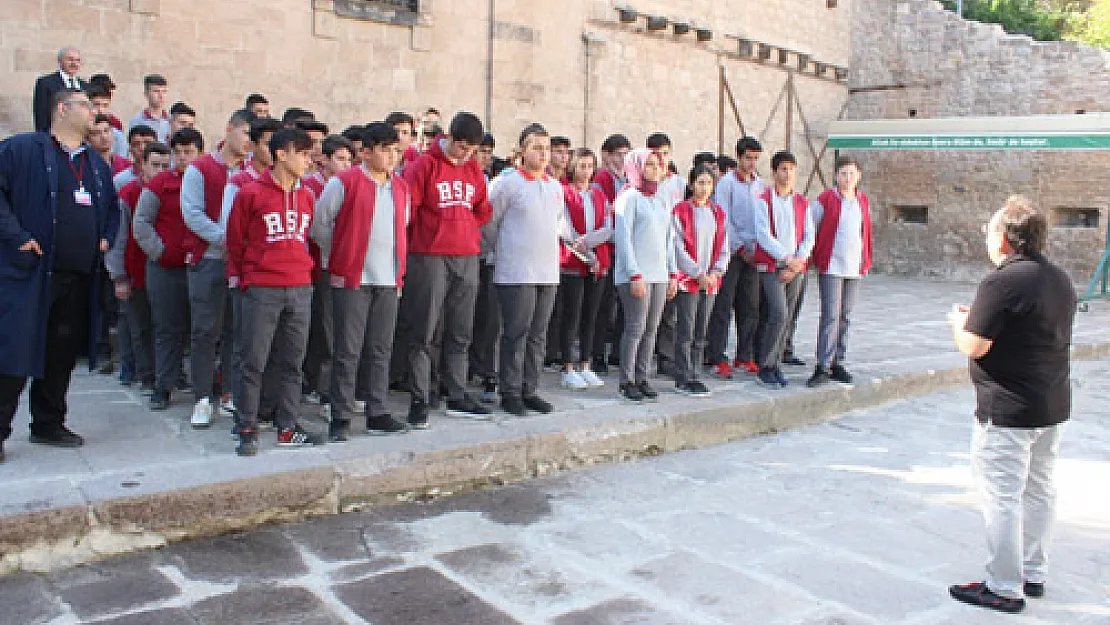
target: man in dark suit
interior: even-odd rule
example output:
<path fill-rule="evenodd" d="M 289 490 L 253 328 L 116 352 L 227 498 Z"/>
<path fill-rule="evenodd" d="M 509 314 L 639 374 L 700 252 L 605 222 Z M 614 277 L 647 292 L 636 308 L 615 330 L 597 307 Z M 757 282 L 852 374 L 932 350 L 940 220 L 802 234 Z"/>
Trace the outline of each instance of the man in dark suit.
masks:
<path fill-rule="evenodd" d="M 49 130 L 51 119 L 53 98 L 56 93 L 64 88 L 84 90 L 89 86 L 87 82 L 77 76 L 81 66 L 81 58 L 80 51 L 73 47 L 65 47 L 58 51 L 58 71 L 41 76 L 36 81 L 33 98 L 34 131 L 39 132 L 45 132 Z"/>

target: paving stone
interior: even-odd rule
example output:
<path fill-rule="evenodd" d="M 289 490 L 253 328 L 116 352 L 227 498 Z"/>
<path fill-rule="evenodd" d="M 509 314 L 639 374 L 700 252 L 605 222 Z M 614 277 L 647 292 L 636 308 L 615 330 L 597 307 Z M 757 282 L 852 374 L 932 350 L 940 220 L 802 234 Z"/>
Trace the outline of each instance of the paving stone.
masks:
<path fill-rule="evenodd" d="M 287 578 L 305 573 L 307 569 L 293 543 L 278 530 L 270 528 L 246 533 L 219 537 L 178 544 L 168 549 L 167 560 L 178 563 L 187 577 L 206 581 L 225 582 L 243 579 L 276 579 Z"/>
<path fill-rule="evenodd" d="M 38 575 L 26 573 L 0 577 L 0 610 L 4 622 L 14 624 L 27 625 L 46 623 L 61 613 L 61 607 L 45 580 Z"/>
<path fill-rule="evenodd" d="M 666 613 L 643 601 L 632 597 L 622 597 L 600 603 L 596 605 L 564 614 L 550 620 L 549 625 L 689 625 L 689 618 L 676 616 Z"/>
<path fill-rule="evenodd" d="M 329 573 L 329 579 L 337 584 L 357 580 L 388 569 L 401 568 L 406 563 L 403 558 L 392 556 L 382 556 L 360 563 L 345 566 Z"/>
<path fill-rule="evenodd" d="M 115 575 L 101 581 L 74 586 L 62 591 L 60 595 L 63 601 L 69 604 L 77 615 L 82 618 L 105 615 L 136 608 L 145 604 L 170 599 L 179 593 L 178 587 L 159 572 L 150 570 L 140 571 L 128 574 Z"/>
<path fill-rule="evenodd" d="M 420 567 L 380 575 L 361 581 L 335 586 L 335 592 L 343 602 L 361 617 L 377 625 L 442 625 L 448 623 L 492 625 L 510 625 L 518 622 L 430 568 Z"/>
<path fill-rule="evenodd" d="M 326 561 L 358 561 L 367 559 L 371 556 L 365 540 L 365 527 L 371 522 L 368 516 L 356 513 L 347 513 L 321 519 L 312 523 L 285 524 L 279 527 L 280 531 L 293 542 L 302 546 L 319 558 Z"/>
<path fill-rule="evenodd" d="M 97 622 L 103 625 L 197 625 L 197 621 L 188 610 L 181 608 L 169 608 L 157 610 L 140 612 Z"/>
<path fill-rule="evenodd" d="M 191 606 L 190 610 L 200 625 L 223 625 L 227 624 L 244 625 L 342 625 L 346 622 L 325 606 L 318 597 L 305 588 L 297 587 L 268 587 L 243 587 L 235 592 L 206 599 Z"/>

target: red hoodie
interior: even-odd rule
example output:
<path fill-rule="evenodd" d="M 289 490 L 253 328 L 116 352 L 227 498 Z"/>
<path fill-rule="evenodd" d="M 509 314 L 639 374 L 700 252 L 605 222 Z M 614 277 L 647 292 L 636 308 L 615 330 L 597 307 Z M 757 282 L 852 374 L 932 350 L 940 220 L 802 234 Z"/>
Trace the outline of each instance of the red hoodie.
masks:
<path fill-rule="evenodd" d="M 163 244 L 163 252 L 157 262 L 165 269 L 185 268 L 187 251 L 185 245 L 186 238 L 190 233 L 185 224 L 180 207 L 180 194 L 182 174 L 175 169 L 171 169 L 159 173 L 146 184 L 146 188 L 156 195 L 160 204 L 153 226 Z"/>
<path fill-rule="evenodd" d="M 307 236 L 314 213 L 314 200 L 311 191 L 301 186 L 289 191 L 282 189 L 268 170 L 257 180 L 246 184 L 236 194 L 228 220 L 227 235 L 229 286 L 245 289 L 252 286 L 281 288 L 310 286 L 313 263 L 308 251 Z"/>
<path fill-rule="evenodd" d="M 130 282 L 131 287 L 135 289 L 145 289 L 146 266 L 147 258 L 135 239 L 130 223 L 120 224 L 120 228 L 127 228 L 128 235 L 124 251 L 124 270 Z M 134 215 L 143 186 L 140 179 L 136 179 L 123 186 L 118 193 L 118 198 L 128 206 L 130 216 Z"/>
<path fill-rule="evenodd" d="M 472 158 L 459 165 L 452 164 L 443 151 L 437 139 L 415 162 L 405 168 L 404 177 L 410 191 L 412 206 L 408 251 L 417 254 L 445 256 L 459 256 L 478 255 L 480 251 L 480 227 L 490 220 L 492 210 L 488 202 L 485 176 L 476 160 Z"/>

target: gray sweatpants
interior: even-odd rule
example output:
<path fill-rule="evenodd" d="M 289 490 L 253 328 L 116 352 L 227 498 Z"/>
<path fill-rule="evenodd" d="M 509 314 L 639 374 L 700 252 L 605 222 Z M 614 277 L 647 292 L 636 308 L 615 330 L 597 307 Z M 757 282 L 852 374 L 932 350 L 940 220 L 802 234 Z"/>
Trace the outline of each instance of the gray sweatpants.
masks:
<path fill-rule="evenodd" d="M 707 344 L 707 333 L 709 318 L 717 295 L 704 292 L 694 293 L 680 291 L 673 301 L 676 317 L 675 344 L 675 380 L 679 383 L 694 381 L 699 378 L 699 372 Z"/>
<path fill-rule="evenodd" d="M 760 272 L 761 290 L 762 296 L 767 308 L 767 319 L 761 329 L 759 344 L 760 349 L 758 362 L 761 367 L 780 367 L 791 314 L 796 308 L 804 283 L 802 276 L 797 276 L 790 282 L 785 284 L 779 281 L 778 272 Z"/>
<path fill-rule="evenodd" d="M 537 392 L 540 371 L 543 363 L 548 326 L 554 306 L 558 285 L 496 285 L 502 324 L 499 364 L 499 384 L 502 397 L 523 397 L 533 395 Z"/>
<path fill-rule="evenodd" d="M 268 366 L 275 377 L 276 407 L 275 422 L 279 429 L 291 428 L 296 424 L 299 411 L 301 391 L 301 371 L 307 340 L 311 310 L 312 286 L 282 288 L 252 287 L 241 292 L 240 308 L 242 315 L 235 344 L 241 369 L 239 390 L 236 394 L 239 428 L 255 428 L 257 424 L 263 373 Z"/>
<path fill-rule="evenodd" d="M 846 339 L 849 328 L 851 314 L 858 299 L 860 280 L 856 278 L 846 278 L 829 275 L 819 275 L 819 288 L 821 304 L 817 350 L 818 366 L 827 368 L 831 365 L 843 363 L 846 351 Z"/>
<path fill-rule="evenodd" d="M 375 286 L 363 286 L 357 289 L 332 288 L 333 335 L 333 359 L 330 394 L 333 424 L 348 425 L 355 413 L 356 389 L 363 388 L 366 394 L 366 417 L 388 414 L 387 405 L 390 361 L 399 301 L 397 287 Z"/>
<path fill-rule="evenodd" d="M 647 295 L 643 298 L 632 297 L 630 283 L 617 284 L 616 288 L 619 295 L 624 317 L 624 325 L 620 341 L 620 383 L 647 381 L 649 366 L 653 355 L 657 333 L 666 300 L 668 282 L 646 283 Z"/>
<path fill-rule="evenodd" d="M 148 261 L 146 278 L 147 292 L 150 300 L 154 331 L 155 388 L 156 392 L 169 392 L 176 388 L 181 374 L 181 366 L 189 324 L 189 302 L 188 283 L 185 268 L 167 269 L 152 261 Z"/>
<path fill-rule="evenodd" d="M 311 317 L 305 359 L 303 365 L 305 389 L 315 391 L 321 395 L 327 395 L 331 386 L 331 376 L 333 352 L 333 321 L 330 279 L 330 273 L 323 270 L 321 278 L 315 281 L 311 306 Z"/>
<path fill-rule="evenodd" d="M 441 368 L 441 376 L 448 392 L 448 399 L 459 400 L 464 396 L 468 361 L 468 351 L 472 335 L 475 304 L 479 287 L 478 256 L 437 256 L 411 253 L 408 258 L 405 296 L 411 299 L 412 322 L 409 361 L 413 397 L 425 402 L 429 400 L 431 371 L 437 323 L 442 319 L 442 337 L 444 357 Z"/>
<path fill-rule="evenodd" d="M 134 368 L 134 378 L 141 383 L 153 382 L 155 376 L 154 353 L 154 330 L 151 305 L 146 288 L 132 288 L 130 296 L 126 302 L 126 315 L 128 328 L 131 334 L 131 350 L 133 354 Z"/>
<path fill-rule="evenodd" d="M 220 398 L 214 393 L 215 367 L 218 345 L 220 361 L 220 371 L 223 388 L 229 390 L 233 388 L 232 381 L 233 328 L 228 293 L 225 261 L 203 257 L 199 262 L 187 269 L 191 323 L 190 367 L 194 394 L 197 401 L 210 397 L 214 406 Z"/>

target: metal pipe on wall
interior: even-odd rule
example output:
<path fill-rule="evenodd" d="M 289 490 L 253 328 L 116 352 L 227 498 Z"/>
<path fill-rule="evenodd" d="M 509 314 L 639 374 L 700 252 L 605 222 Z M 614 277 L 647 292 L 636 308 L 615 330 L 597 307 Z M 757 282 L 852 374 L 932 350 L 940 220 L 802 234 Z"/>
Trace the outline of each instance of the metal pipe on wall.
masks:
<path fill-rule="evenodd" d="M 489 0 L 488 5 L 487 46 L 487 60 L 485 94 L 485 124 L 487 132 L 492 132 L 493 118 L 493 85 L 494 63 L 495 20 L 496 0 Z"/>

